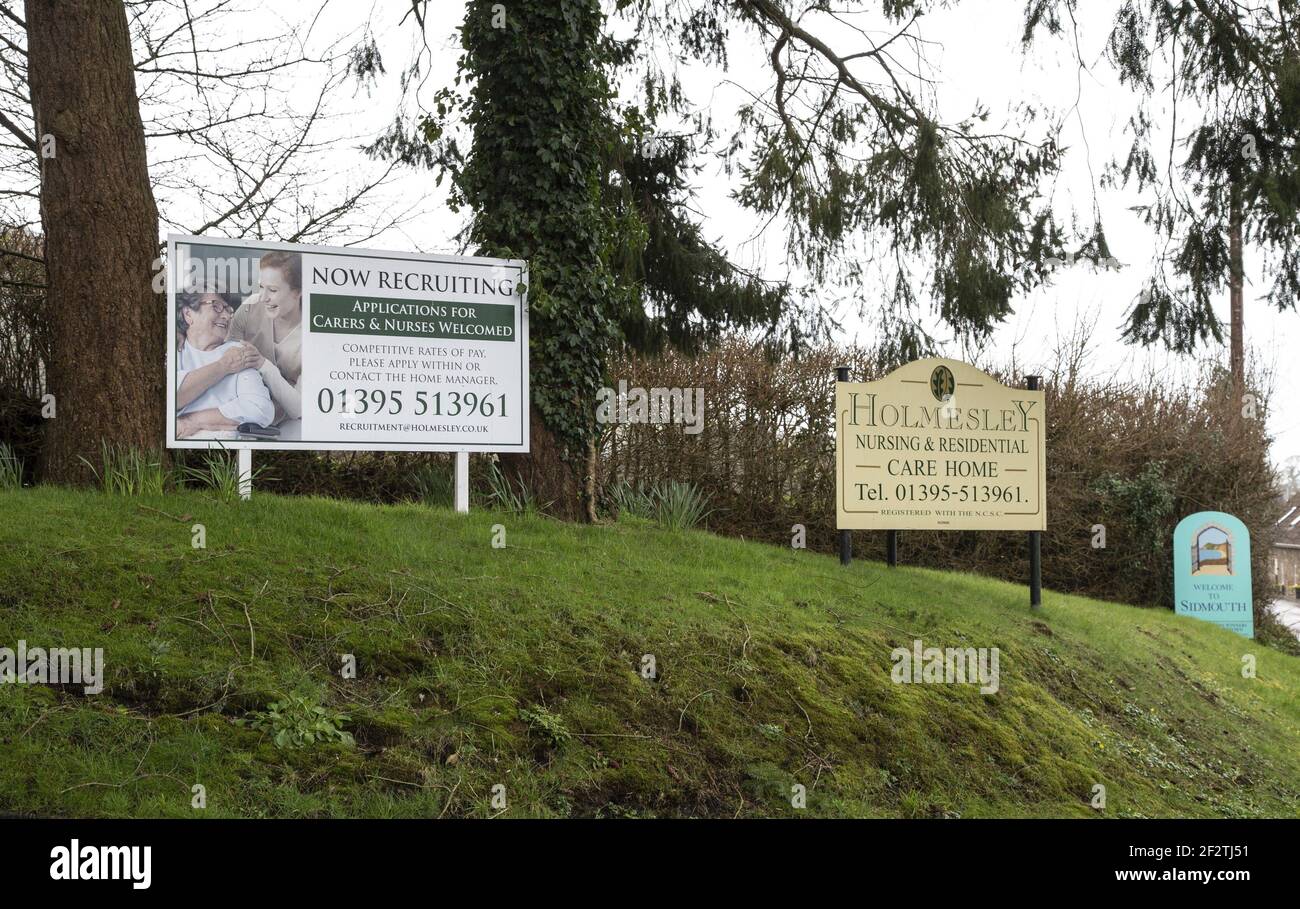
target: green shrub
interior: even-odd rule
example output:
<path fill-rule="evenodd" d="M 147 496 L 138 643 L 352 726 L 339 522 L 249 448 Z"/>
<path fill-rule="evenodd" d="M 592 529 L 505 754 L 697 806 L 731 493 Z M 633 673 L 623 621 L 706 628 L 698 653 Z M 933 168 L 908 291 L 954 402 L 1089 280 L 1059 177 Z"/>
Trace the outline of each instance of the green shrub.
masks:
<path fill-rule="evenodd" d="M 564 722 L 562 717 L 550 711 L 544 706 L 540 705 L 533 707 L 520 709 L 519 716 L 527 725 L 530 731 L 544 740 L 551 746 L 557 749 L 570 740 L 571 735 Z"/>
<path fill-rule="evenodd" d="M 334 742 L 350 745 L 354 744 L 354 737 L 341 727 L 352 720 L 349 715 L 329 710 L 307 695 L 291 694 L 278 701 L 272 702 L 266 711 L 258 711 L 246 720 L 235 721 L 253 729 L 270 732 L 277 747 L 287 749 Z"/>
<path fill-rule="evenodd" d="M 240 498 L 241 477 L 237 458 L 224 451 L 214 451 L 203 454 L 201 467 L 184 466 L 179 469 L 183 482 L 192 483 L 213 493 L 215 497 L 225 502 L 233 502 Z M 255 484 L 265 473 L 265 468 L 257 466 L 252 469 L 250 478 Z"/>
<path fill-rule="evenodd" d="M 163 495 L 169 484 L 169 472 L 164 468 L 162 454 L 156 451 L 145 451 L 129 446 L 117 446 L 101 441 L 100 450 L 100 464 L 98 468 L 84 457 L 79 458 L 91 471 L 103 491 L 109 494 L 128 496 L 150 496 Z"/>
<path fill-rule="evenodd" d="M 707 498 L 695 484 L 672 481 L 655 488 L 653 495 L 653 507 L 655 519 L 669 530 L 678 531 L 692 529 L 699 525 L 711 512 L 707 507 Z"/>
<path fill-rule="evenodd" d="M 1136 554 L 1161 553 L 1170 546 L 1170 536 L 1166 531 L 1174 514 L 1176 503 L 1176 483 L 1165 476 L 1165 464 L 1162 460 L 1149 463 L 1138 475 L 1132 477 L 1116 473 L 1105 473 L 1092 484 L 1092 491 L 1120 515 L 1130 530 L 1129 538 Z"/>
<path fill-rule="evenodd" d="M 648 489 L 641 483 L 634 485 L 624 480 L 613 485 L 609 491 L 610 500 L 619 514 L 653 520 L 655 508 L 655 498 L 652 490 Z"/>
<path fill-rule="evenodd" d="M 0 489 L 16 489 L 22 487 L 23 464 L 7 443 L 0 442 Z"/>
<path fill-rule="evenodd" d="M 491 507 L 495 507 L 516 514 L 538 514 L 548 506 L 539 503 L 534 492 L 519 478 L 514 482 L 505 476 L 496 462 L 491 462 L 486 479 L 488 490 L 487 499 Z"/>
<path fill-rule="evenodd" d="M 699 525 L 711 512 L 707 507 L 707 498 L 695 484 L 672 481 L 649 484 L 621 481 L 612 485 L 608 492 L 609 500 L 618 514 L 657 521 L 669 530 L 691 529 Z"/>
<path fill-rule="evenodd" d="M 455 481 L 454 470 L 449 471 L 446 464 L 425 464 L 410 473 L 409 480 L 417 501 L 429 506 L 451 508 L 454 504 L 454 487 Z"/>

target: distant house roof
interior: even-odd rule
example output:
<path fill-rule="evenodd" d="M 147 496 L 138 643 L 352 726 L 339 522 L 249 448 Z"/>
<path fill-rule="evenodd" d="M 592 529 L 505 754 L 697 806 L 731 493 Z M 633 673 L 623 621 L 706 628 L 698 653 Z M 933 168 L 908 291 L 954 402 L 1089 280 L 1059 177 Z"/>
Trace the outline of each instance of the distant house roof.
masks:
<path fill-rule="evenodd" d="M 1300 493 L 1296 493 L 1281 507 L 1276 524 L 1275 543 L 1300 546 Z"/>

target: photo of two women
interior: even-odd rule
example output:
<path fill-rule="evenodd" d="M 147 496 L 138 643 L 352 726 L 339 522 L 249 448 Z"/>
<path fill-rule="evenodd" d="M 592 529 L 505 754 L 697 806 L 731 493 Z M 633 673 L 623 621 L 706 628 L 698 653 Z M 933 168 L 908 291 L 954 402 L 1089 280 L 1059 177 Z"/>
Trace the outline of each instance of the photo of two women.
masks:
<path fill-rule="evenodd" d="M 234 268 L 235 276 L 222 276 L 216 268 L 205 269 L 202 283 L 177 295 L 176 438 L 292 439 L 300 437 L 301 399 L 299 384 L 302 368 L 302 254 L 275 250 L 262 254 L 253 269 Z M 208 262 L 237 263 L 238 259 L 209 259 Z M 252 293 L 240 293 L 241 284 L 251 286 Z"/>

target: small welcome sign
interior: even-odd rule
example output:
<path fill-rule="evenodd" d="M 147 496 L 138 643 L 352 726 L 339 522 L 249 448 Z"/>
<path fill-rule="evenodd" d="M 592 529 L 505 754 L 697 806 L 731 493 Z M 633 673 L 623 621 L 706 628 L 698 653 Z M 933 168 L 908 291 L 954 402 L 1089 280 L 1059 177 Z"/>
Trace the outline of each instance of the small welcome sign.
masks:
<path fill-rule="evenodd" d="M 1189 615 L 1213 623 L 1253 639 L 1253 622 L 1250 545 L 1248 530 L 1238 518 L 1219 512 L 1200 512 L 1184 518 L 1177 526 L 1174 533 L 1175 612 L 1179 615 Z"/>

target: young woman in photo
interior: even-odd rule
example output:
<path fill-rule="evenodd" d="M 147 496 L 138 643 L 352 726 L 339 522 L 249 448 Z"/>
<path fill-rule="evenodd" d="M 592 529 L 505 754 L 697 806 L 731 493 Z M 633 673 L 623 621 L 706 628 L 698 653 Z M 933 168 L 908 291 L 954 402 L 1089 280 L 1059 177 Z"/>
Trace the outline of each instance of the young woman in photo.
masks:
<path fill-rule="evenodd" d="M 275 422 L 301 418 L 301 393 L 298 386 L 302 368 L 302 260 L 300 254 L 272 250 L 259 259 L 258 293 L 240 306 L 231 323 L 230 339 L 248 341 L 259 353 L 254 364 L 270 392 L 276 410 Z"/>

